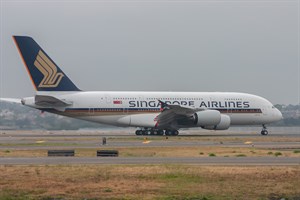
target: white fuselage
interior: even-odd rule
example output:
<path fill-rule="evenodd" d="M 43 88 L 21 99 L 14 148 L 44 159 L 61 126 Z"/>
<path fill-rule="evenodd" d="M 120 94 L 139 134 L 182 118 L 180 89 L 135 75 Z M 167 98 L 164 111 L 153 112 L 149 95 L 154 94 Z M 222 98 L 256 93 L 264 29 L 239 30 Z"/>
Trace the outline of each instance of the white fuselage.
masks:
<path fill-rule="evenodd" d="M 34 97 L 24 98 L 23 103 L 28 106 L 57 114 L 85 120 L 89 121 L 118 126 L 128 126 L 153 128 L 156 122 L 152 119 L 161 113 L 160 104 L 158 100 L 165 102 L 171 105 L 181 105 L 181 106 L 195 109 L 199 108 L 203 108 L 211 110 L 217 110 L 221 113 L 229 116 L 231 120 L 230 125 L 258 125 L 271 123 L 282 119 L 282 115 L 279 110 L 274 107 L 269 101 L 261 97 L 249 94 L 243 93 L 215 92 L 38 92 L 39 95 L 50 95 L 71 103 L 71 105 L 65 108 L 46 108 L 35 105 Z M 179 126 L 181 128 L 186 126 Z"/>
<path fill-rule="evenodd" d="M 84 120 L 118 126 L 123 126 L 140 127 L 141 129 L 136 131 L 136 135 L 144 135 L 148 134 L 161 135 L 178 135 L 179 128 L 199 127 L 210 130 L 226 130 L 232 125 L 263 125 L 262 135 L 268 134 L 265 125 L 282 119 L 281 113 L 267 100 L 258 96 L 242 93 L 216 92 L 104 92 L 85 92 L 80 90 L 54 62 L 40 46 L 36 42 L 33 38 L 26 36 L 13 36 L 16 45 L 34 86 L 37 91 L 36 96 L 22 99 L 21 103 L 25 105 L 45 111 Z"/>

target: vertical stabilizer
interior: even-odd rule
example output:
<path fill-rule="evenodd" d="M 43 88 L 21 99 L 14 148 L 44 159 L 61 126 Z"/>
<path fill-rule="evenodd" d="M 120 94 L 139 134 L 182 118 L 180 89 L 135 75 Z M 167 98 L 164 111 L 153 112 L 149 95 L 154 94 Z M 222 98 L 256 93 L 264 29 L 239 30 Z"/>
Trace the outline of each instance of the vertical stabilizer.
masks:
<path fill-rule="evenodd" d="M 34 86 L 37 91 L 80 91 L 74 84 L 54 62 L 46 53 L 31 37 L 23 36 L 12 36 L 15 42 L 20 54 L 25 66 L 26 67 L 31 79 Z"/>

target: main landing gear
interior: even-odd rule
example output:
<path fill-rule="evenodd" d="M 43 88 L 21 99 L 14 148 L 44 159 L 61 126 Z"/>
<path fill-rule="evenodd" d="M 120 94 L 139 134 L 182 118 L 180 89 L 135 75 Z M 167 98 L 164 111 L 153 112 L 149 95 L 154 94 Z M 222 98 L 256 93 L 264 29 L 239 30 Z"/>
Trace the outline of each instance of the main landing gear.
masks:
<path fill-rule="evenodd" d="M 265 124 L 261 125 L 263 126 L 261 133 L 261 135 L 268 135 L 267 126 L 266 128 Z"/>
<path fill-rule="evenodd" d="M 138 135 L 160 135 L 160 136 L 164 135 L 169 136 L 177 136 L 179 134 L 178 130 L 169 130 L 153 129 L 142 129 L 140 130 L 136 130 L 135 134 Z"/>

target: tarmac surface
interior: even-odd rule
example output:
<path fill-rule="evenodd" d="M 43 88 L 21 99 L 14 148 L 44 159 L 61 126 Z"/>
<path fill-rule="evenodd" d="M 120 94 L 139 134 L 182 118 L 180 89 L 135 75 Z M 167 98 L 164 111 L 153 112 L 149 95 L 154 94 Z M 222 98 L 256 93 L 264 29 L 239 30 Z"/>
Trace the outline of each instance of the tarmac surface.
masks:
<path fill-rule="evenodd" d="M 292 165 L 300 165 L 300 158 L 290 157 L 239 157 L 241 158 L 233 157 L 207 157 L 203 158 L 175 157 L 42 157 L 32 158 L 0 158 L 0 163 L 3 165 L 40 165 L 77 164 L 186 164 L 209 165 L 232 165 L 236 166 L 261 165 L 273 166 Z"/>
<path fill-rule="evenodd" d="M 0 131 L 0 151 L 17 150 L 40 150 L 63 149 L 74 149 L 79 148 L 83 149 L 94 148 L 103 148 L 102 141 L 103 136 L 107 138 L 107 144 L 104 146 L 109 149 L 127 147 L 150 147 L 180 147 L 231 147 L 248 148 L 250 147 L 283 150 L 293 149 L 300 150 L 300 127 L 273 127 L 269 129 L 269 135 L 263 136 L 259 134 L 260 127 L 242 128 L 237 127 L 226 131 L 221 131 L 217 132 L 198 129 L 194 130 L 185 130 L 180 132 L 180 136 L 174 137 L 170 136 L 167 138 L 164 136 L 138 136 L 134 135 L 134 129 L 121 129 L 70 131 Z M 172 157 L 72 157 L 0 157 L 0 165 L 13 165 L 70 164 L 166 164 L 170 163 L 175 164 L 219 165 L 283 165 L 300 165 L 300 157 L 202 157 L 180 157 L 176 156 Z"/>

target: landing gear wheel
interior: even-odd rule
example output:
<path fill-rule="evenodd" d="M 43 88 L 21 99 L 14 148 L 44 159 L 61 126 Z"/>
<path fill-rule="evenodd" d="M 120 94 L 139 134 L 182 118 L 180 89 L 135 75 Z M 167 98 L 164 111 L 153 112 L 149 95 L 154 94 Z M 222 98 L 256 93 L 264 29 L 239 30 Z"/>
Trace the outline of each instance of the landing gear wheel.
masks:
<path fill-rule="evenodd" d="M 172 135 L 172 131 L 170 130 L 165 130 L 165 135 L 168 136 Z"/>
<path fill-rule="evenodd" d="M 172 133 L 173 136 L 176 136 L 180 133 L 176 130 L 173 130 Z"/>
<path fill-rule="evenodd" d="M 263 126 L 261 133 L 261 135 L 268 135 L 267 126 L 266 128 L 265 124 L 261 125 Z"/>
<path fill-rule="evenodd" d="M 138 135 L 142 135 L 142 130 L 136 130 L 135 134 Z"/>
<path fill-rule="evenodd" d="M 151 135 L 151 131 L 149 130 L 143 130 L 143 135 Z"/>
<path fill-rule="evenodd" d="M 266 130 L 262 130 L 261 133 L 261 135 L 268 135 L 268 131 Z"/>
<path fill-rule="evenodd" d="M 164 135 L 164 130 L 158 130 L 157 133 L 157 135 Z"/>
<path fill-rule="evenodd" d="M 150 135 L 156 135 L 157 133 L 157 131 L 155 130 L 151 130 L 150 133 Z"/>
<path fill-rule="evenodd" d="M 170 135 L 175 136 L 176 136 L 180 133 L 176 130 L 165 130 L 165 135 L 168 136 L 172 136 Z"/>

